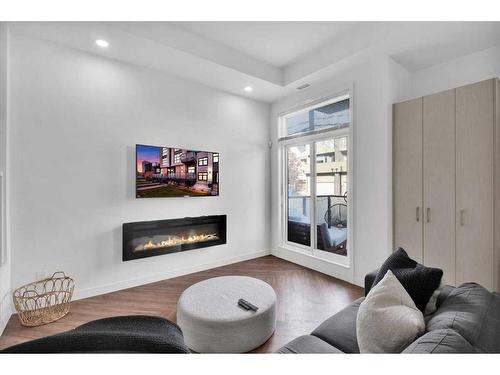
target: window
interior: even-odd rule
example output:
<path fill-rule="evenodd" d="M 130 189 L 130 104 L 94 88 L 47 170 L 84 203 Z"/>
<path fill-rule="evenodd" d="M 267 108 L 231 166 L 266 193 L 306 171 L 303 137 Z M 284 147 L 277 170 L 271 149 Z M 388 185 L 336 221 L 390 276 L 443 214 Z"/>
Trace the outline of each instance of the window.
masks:
<path fill-rule="evenodd" d="M 345 183 L 347 179 L 347 159 L 340 161 L 333 161 L 321 164 L 317 162 L 315 173 L 315 197 L 316 225 L 319 226 L 319 235 L 316 236 L 316 249 L 327 251 L 331 251 L 339 255 L 347 255 L 346 243 L 347 241 L 347 229 L 348 225 L 347 218 L 348 210 L 347 203 L 342 187 L 342 176 Z M 337 152 L 338 146 L 348 136 L 340 136 L 319 140 L 314 143 L 316 155 L 326 152 Z"/>
<path fill-rule="evenodd" d="M 284 130 L 282 130 L 283 135 L 288 136 L 315 131 L 330 129 L 338 129 L 348 127 L 350 122 L 350 102 L 349 98 L 338 98 L 334 100 L 321 105 L 315 108 L 311 108 L 289 114 L 284 117 Z"/>
<path fill-rule="evenodd" d="M 219 161 L 219 155 L 218 153 L 214 153 L 213 156 L 213 163 L 218 163 Z"/>
<path fill-rule="evenodd" d="M 208 157 L 203 157 L 198 159 L 198 165 L 200 166 L 204 166 L 208 165 Z"/>
<path fill-rule="evenodd" d="M 195 166 L 188 166 L 188 173 L 195 173 Z"/>
<path fill-rule="evenodd" d="M 199 172 L 198 175 L 198 180 L 201 181 L 208 181 L 208 173 L 206 172 Z"/>
<path fill-rule="evenodd" d="M 181 157 L 182 151 L 177 149 L 175 149 L 174 154 L 174 164 L 180 164 L 181 162 Z"/>
<path fill-rule="evenodd" d="M 347 173 L 340 175 L 340 194 L 344 196 L 347 192 Z"/>
<path fill-rule="evenodd" d="M 348 191 L 350 187 L 349 180 L 351 173 L 349 163 L 350 111 L 350 98 L 345 95 L 337 99 L 322 103 L 314 107 L 284 115 L 279 119 L 283 136 L 279 141 L 283 149 L 284 195 L 283 235 L 282 241 L 285 246 L 291 246 L 310 253 L 314 256 L 330 259 L 345 264 L 348 258 L 349 223 L 351 223 Z"/>
<path fill-rule="evenodd" d="M 310 159 L 310 144 L 288 146 L 286 151 L 287 157 L 287 204 L 288 208 L 287 219 L 288 230 L 287 231 L 287 241 L 307 246 L 311 246 L 309 233 L 311 224 L 310 211 L 310 172 L 308 159 Z"/>
<path fill-rule="evenodd" d="M 164 167 L 168 167 L 169 165 L 169 148 L 165 147 L 162 147 L 161 166 Z"/>

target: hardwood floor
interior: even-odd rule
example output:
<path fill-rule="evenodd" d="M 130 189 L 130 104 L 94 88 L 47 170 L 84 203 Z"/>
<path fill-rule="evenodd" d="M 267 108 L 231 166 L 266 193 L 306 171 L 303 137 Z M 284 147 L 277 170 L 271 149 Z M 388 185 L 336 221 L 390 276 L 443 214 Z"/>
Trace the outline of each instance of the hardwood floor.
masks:
<path fill-rule="evenodd" d="M 0 338 L 0 349 L 19 343 L 71 329 L 81 324 L 100 318 L 122 315 L 141 314 L 157 315 L 176 321 L 176 304 L 182 292 L 192 284 L 208 278 L 227 275 L 244 275 L 258 278 L 267 282 L 273 287 L 277 295 L 277 326 L 274 335 L 263 345 L 254 352 L 265 353 L 273 352 L 289 341 L 301 335 L 310 333 L 318 324 L 350 303 L 363 295 L 363 289 L 359 287 L 273 256 L 266 256 L 213 269 L 124 290 L 72 302 L 70 313 L 59 321 L 39 327 L 22 327 L 16 315 L 11 317 L 3 334 Z"/>

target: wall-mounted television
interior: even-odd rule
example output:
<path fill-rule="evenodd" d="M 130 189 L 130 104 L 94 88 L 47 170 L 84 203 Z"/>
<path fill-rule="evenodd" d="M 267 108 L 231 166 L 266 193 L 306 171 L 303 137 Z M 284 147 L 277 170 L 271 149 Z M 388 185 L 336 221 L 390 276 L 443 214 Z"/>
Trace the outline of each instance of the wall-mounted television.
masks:
<path fill-rule="evenodd" d="M 145 198 L 184 197 L 207 196 L 219 196 L 219 152 L 199 151 L 177 148 L 147 145 L 136 145 L 136 198 Z"/>

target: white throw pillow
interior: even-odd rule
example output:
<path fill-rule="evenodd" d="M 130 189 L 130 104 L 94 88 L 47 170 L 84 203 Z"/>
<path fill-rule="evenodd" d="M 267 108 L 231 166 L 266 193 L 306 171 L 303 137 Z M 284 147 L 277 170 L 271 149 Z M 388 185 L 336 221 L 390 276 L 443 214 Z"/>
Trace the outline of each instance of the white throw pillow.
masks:
<path fill-rule="evenodd" d="M 389 270 L 381 281 L 371 289 L 359 308 L 357 316 L 357 337 L 360 353 L 399 353 L 417 338 L 425 331 L 425 323 L 423 315 L 394 274 Z"/>

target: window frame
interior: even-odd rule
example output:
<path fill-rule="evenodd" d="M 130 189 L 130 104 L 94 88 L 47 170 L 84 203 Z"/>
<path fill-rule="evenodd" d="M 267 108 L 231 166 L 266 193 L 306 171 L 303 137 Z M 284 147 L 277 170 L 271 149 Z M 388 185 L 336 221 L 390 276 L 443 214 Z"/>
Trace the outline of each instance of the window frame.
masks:
<path fill-rule="evenodd" d="M 278 134 L 283 134 L 286 129 L 286 117 L 299 112 L 306 111 L 338 101 L 349 98 L 349 109 L 350 121 L 349 126 L 305 132 L 282 137 L 278 139 L 279 151 L 279 161 L 280 171 L 279 175 L 280 195 L 280 213 L 279 218 L 280 232 L 279 245 L 286 249 L 299 252 L 347 268 L 353 269 L 353 260 L 355 251 L 354 242 L 354 222 L 353 218 L 354 208 L 354 178 L 353 174 L 354 156 L 354 148 L 353 144 L 354 134 L 353 102 L 352 89 L 350 89 L 306 104 L 297 106 L 284 112 L 278 114 Z M 316 194 L 316 142 L 327 139 L 343 137 L 347 137 L 347 171 L 349 189 L 347 193 L 348 205 L 348 227 L 347 239 L 348 247 L 346 256 L 330 253 L 316 248 L 317 244 L 316 221 L 316 204 L 312 202 L 317 199 Z M 288 241 L 288 176 L 287 151 L 290 146 L 309 144 L 311 154 L 309 162 L 310 176 L 310 230 L 311 245 L 307 246 Z"/>
<path fill-rule="evenodd" d="M 278 127 L 278 141 L 280 141 L 302 137 L 314 134 L 319 134 L 328 133 L 335 130 L 352 127 L 352 98 L 349 94 L 350 90 L 346 90 L 341 93 L 317 100 L 308 102 L 307 104 L 301 105 L 286 111 L 279 114 Z M 296 114 L 305 112 L 331 104 L 345 99 L 349 99 L 350 122 L 348 126 L 333 128 L 314 130 L 308 130 L 288 135 L 286 125 L 286 118 Z"/>

